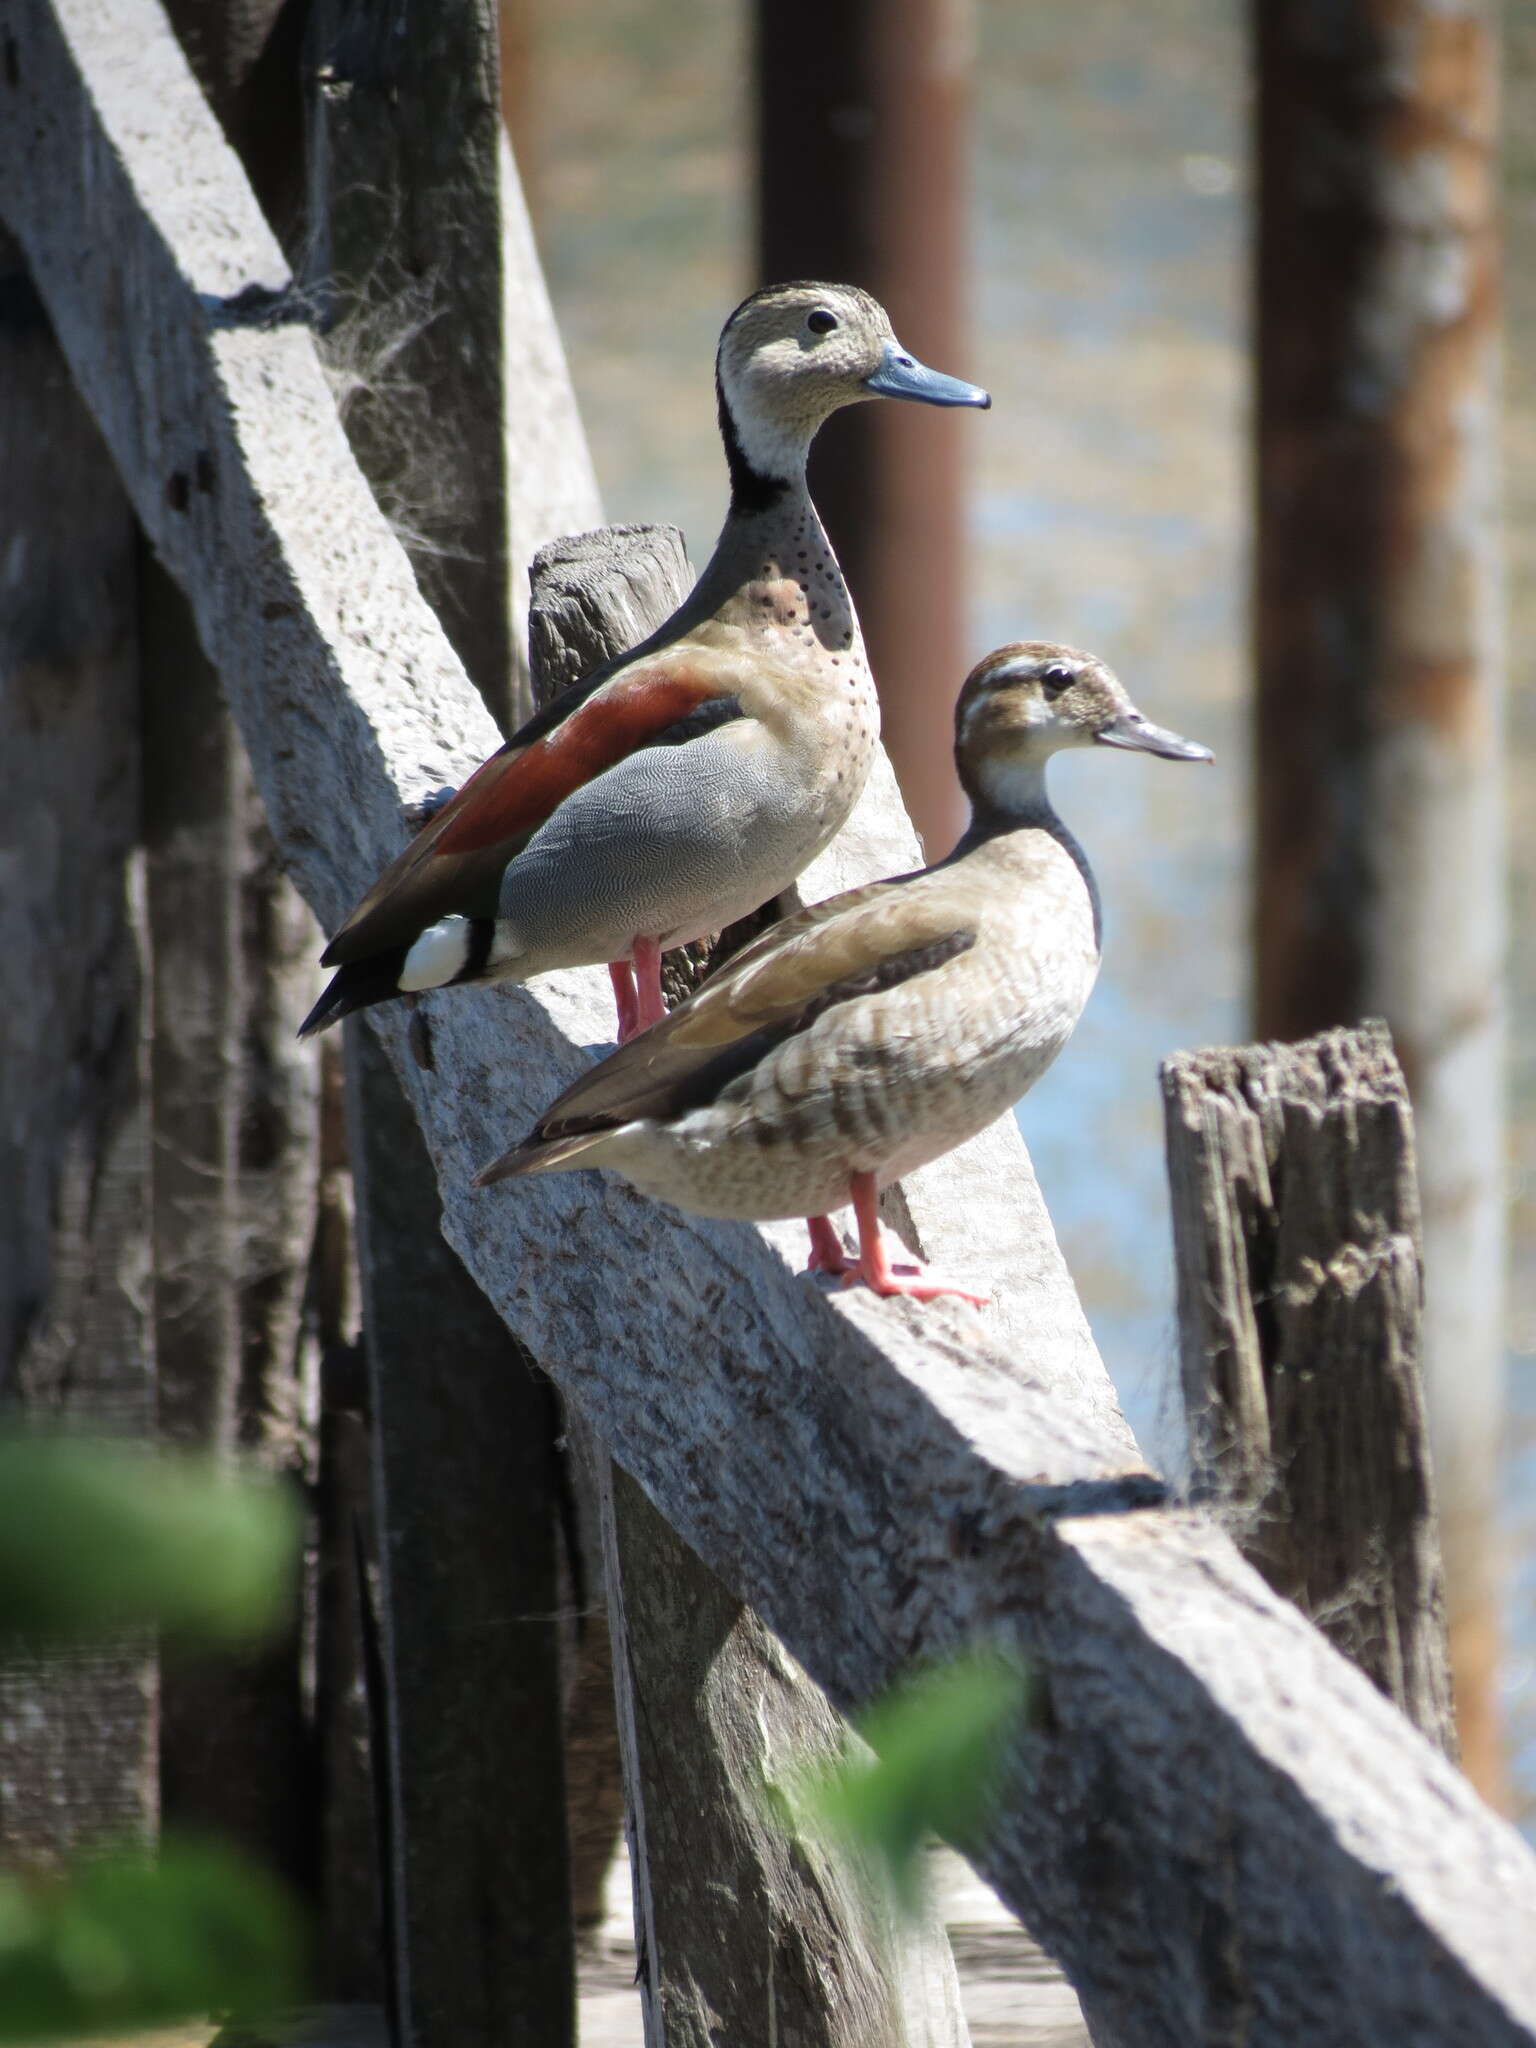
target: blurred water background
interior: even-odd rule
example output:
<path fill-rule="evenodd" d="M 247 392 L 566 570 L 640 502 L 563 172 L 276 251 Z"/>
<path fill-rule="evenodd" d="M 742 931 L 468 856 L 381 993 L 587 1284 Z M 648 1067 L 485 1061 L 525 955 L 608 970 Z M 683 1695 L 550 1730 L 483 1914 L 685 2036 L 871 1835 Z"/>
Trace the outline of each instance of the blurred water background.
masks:
<path fill-rule="evenodd" d="M 1172 1049 L 1247 1037 L 1248 770 L 1246 724 L 1248 86 L 1243 11 L 1233 0 L 1164 0 L 1152 17 L 1123 0 L 1076 0 L 1071 9 L 975 0 L 972 349 L 946 368 L 988 385 L 996 404 L 972 437 L 970 660 L 1017 636 L 1063 638 L 1109 658 L 1149 715 L 1215 747 L 1218 770 L 1198 777 L 1148 761 L 1086 757 L 1057 764 L 1056 800 L 1092 856 L 1107 906 L 1105 969 L 1074 1044 L 1023 1105 L 1020 1119 L 1098 1340 L 1148 1455 L 1176 1467 L 1182 1444 L 1157 1064 Z M 752 284 L 747 11 L 740 0 L 539 0 L 530 17 L 537 91 L 524 110 L 518 151 L 610 518 L 676 520 L 701 561 L 723 514 L 724 484 L 708 369 L 722 316 Z M 1536 724 L 1525 679 L 1536 529 L 1536 6 L 1506 13 L 1508 308 L 1507 438 L 1512 954 L 1510 1405 L 1505 1512 L 1508 1647 L 1503 1686 L 1519 1818 L 1536 1833 L 1536 1065 L 1533 831 L 1525 798 L 1536 763 Z M 961 676 L 932 679 L 948 699 Z"/>

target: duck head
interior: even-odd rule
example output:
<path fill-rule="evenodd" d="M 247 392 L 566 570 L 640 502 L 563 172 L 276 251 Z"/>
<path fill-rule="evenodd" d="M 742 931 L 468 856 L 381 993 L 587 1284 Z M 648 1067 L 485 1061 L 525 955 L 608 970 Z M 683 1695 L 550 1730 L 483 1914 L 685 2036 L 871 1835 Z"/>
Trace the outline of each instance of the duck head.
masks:
<path fill-rule="evenodd" d="M 900 346 L 883 307 L 866 292 L 849 285 L 797 282 L 773 286 L 752 295 L 733 311 L 721 335 L 716 365 L 721 427 L 734 482 L 740 488 L 748 478 L 775 485 L 797 480 L 803 473 L 810 442 L 825 419 L 845 405 L 876 397 L 897 397 L 940 406 L 990 407 L 990 395 L 977 387 L 925 367 Z"/>
<path fill-rule="evenodd" d="M 1138 711 L 1112 671 L 1094 656 L 1069 647 L 1043 642 L 1022 642 L 1000 647 L 977 664 L 966 680 L 956 706 L 956 756 L 960 779 L 974 806 L 994 814 L 1019 815 L 1038 809 L 1044 799 L 1044 770 L 1051 755 L 1068 748 L 1104 745 L 1146 752 L 1174 760 L 1211 761 L 1211 750 L 1151 723 Z"/>

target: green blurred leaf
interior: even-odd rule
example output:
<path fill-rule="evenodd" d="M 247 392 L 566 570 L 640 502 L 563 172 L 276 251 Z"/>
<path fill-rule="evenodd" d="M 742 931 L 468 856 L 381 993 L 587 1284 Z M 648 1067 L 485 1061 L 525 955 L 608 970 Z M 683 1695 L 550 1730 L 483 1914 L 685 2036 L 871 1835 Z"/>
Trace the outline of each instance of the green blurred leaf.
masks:
<path fill-rule="evenodd" d="M 160 2025 L 217 2010 L 271 2011 L 299 1996 L 301 1937 L 295 1909 L 274 1883 L 225 1849 L 183 1841 L 166 1843 L 154 1862 L 138 1852 L 110 1854 L 77 1864 L 68 1875 L 43 1881 L 0 1873 L 0 2043 L 31 2043 Z"/>
<path fill-rule="evenodd" d="M 72 1637 L 151 1625 L 204 1639 L 241 1640 L 260 1634 L 280 1617 L 291 1596 L 298 1529 L 294 1503 L 275 1485 L 236 1476 L 211 1461 L 73 1439 L 22 1433 L 0 1438 L 0 1639 Z"/>
<path fill-rule="evenodd" d="M 801 1772 L 776 1787 L 779 1805 L 793 1823 L 846 1841 L 874 1863 L 904 1910 L 915 1911 L 921 1899 L 924 1847 L 931 1834 L 962 1841 L 976 1830 L 997 1790 L 1009 1735 L 1029 1706 L 1031 1690 L 1028 1674 L 1018 1662 L 990 1651 L 971 1654 L 917 1675 L 892 1690 L 857 1722 L 857 1731 L 874 1755 L 861 1751 L 827 1769 Z"/>

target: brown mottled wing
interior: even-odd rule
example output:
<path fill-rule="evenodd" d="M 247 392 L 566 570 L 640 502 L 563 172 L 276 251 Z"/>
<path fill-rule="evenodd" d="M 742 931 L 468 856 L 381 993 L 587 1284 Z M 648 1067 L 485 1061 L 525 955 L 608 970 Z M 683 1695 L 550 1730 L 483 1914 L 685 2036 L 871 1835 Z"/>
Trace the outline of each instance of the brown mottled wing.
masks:
<path fill-rule="evenodd" d="M 528 1145 L 643 1118 L 676 1116 L 711 1101 L 730 1080 L 837 1004 L 893 985 L 939 966 L 974 943 L 975 926 L 960 891 L 945 877 L 924 873 L 863 887 L 788 918 L 734 961 L 662 1022 L 620 1048 L 570 1087 L 541 1118 Z"/>
<path fill-rule="evenodd" d="M 337 966 L 407 943 L 446 914 L 494 916 L 501 875 L 508 863 L 569 794 L 715 704 L 730 708 L 737 681 L 731 665 L 721 653 L 685 642 L 622 668 L 593 691 L 578 683 L 478 768 L 384 873 L 339 929 L 322 957 L 322 965 Z"/>

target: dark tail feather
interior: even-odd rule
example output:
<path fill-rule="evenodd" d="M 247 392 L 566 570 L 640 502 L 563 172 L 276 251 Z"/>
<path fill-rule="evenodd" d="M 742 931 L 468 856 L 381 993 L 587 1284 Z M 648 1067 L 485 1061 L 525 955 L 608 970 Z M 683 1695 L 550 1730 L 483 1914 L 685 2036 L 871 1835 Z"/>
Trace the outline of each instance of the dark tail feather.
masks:
<path fill-rule="evenodd" d="M 298 1037 L 305 1038 L 314 1035 L 345 1016 L 400 994 L 399 977 L 404 968 L 407 949 L 402 947 L 343 965 L 334 975 L 321 996 L 300 1027 Z"/>
<path fill-rule="evenodd" d="M 478 1188 L 490 1186 L 504 1179 L 539 1171 L 555 1169 L 588 1150 L 603 1138 L 611 1135 L 612 1125 L 601 1129 L 550 1139 L 540 1139 L 536 1133 L 481 1170 L 475 1177 L 473 1185 Z"/>

